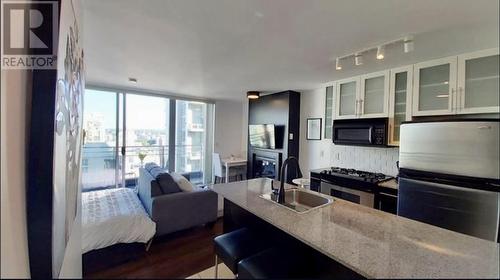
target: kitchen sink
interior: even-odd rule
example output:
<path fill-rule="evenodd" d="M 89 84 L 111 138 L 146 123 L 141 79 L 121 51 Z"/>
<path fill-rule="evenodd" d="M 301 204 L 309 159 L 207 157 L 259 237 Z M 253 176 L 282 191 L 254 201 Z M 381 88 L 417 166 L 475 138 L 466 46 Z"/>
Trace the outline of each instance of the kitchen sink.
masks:
<path fill-rule="evenodd" d="M 260 197 L 269 201 L 287 208 L 298 213 L 304 213 L 330 204 L 333 202 L 333 198 L 325 195 L 302 189 L 295 188 L 285 190 L 285 203 L 281 204 L 277 202 L 277 195 L 273 192 L 265 194 L 260 195 Z"/>

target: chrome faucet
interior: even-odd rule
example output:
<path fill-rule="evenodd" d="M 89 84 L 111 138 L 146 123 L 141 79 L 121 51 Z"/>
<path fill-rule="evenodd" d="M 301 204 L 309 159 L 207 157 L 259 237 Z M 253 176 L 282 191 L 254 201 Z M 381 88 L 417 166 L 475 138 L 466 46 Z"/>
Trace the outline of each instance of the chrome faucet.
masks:
<path fill-rule="evenodd" d="M 297 177 L 297 178 L 301 178 L 302 174 L 300 170 L 298 159 L 294 157 L 288 157 L 283 163 L 280 174 L 280 187 L 278 191 L 277 202 L 281 204 L 285 204 L 285 191 L 284 186 L 287 179 L 288 166 L 291 162 L 295 164 L 295 169 Z"/>

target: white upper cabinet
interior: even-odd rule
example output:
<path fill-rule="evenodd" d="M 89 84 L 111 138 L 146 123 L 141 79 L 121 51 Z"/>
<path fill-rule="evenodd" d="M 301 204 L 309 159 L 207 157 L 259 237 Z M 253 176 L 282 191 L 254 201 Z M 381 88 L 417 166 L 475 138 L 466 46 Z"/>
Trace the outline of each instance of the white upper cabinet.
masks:
<path fill-rule="evenodd" d="M 458 101 L 456 105 L 458 114 L 483 113 L 499 113 L 499 49 L 491 49 L 458 56 Z"/>
<path fill-rule="evenodd" d="M 456 103 L 456 83 L 457 61 L 457 56 L 446 58 L 415 64 L 414 68 L 413 83 L 413 116 L 440 115 L 447 115 L 454 114 Z"/>
<path fill-rule="evenodd" d="M 361 76 L 360 81 L 361 86 L 359 100 L 359 109 L 358 116 L 361 118 L 367 118 L 388 117 L 389 85 L 389 71 L 383 71 L 381 72 L 373 73 Z"/>
<path fill-rule="evenodd" d="M 331 139 L 332 137 L 332 129 L 334 114 L 333 115 L 334 109 L 333 110 L 334 102 L 334 86 L 333 84 L 331 85 L 327 85 L 325 89 L 325 113 L 324 120 L 325 118 L 324 131 L 324 139 Z"/>
<path fill-rule="evenodd" d="M 412 117 L 465 114 L 500 113 L 499 60 L 499 48 L 476 52 L 418 63 L 413 65 L 337 81 L 335 89 L 335 119 L 375 118 L 384 117 L 389 117 L 389 125 L 393 125 L 389 140 L 391 144 L 398 145 L 399 125 L 404 120 L 410 121 Z"/>
<path fill-rule="evenodd" d="M 390 70 L 389 102 L 389 145 L 399 145 L 400 127 L 402 122 L 412 120 L 412 93 L 413 71 L 413 65 L 407 66 Z"/>
<path fill-rule="evenodd" d="M 342 80 L 336 82 L 336 96 L 335 119 L 373 118 L 382 117 L 388 117 L 389 83 L 389 71 L 384 71 Z"/>
<path fill-rule="evenodd" d="M 359 110 L 359 77 L 355 77 L 336 82 L 336 98 L 335 119 L 350 119 L 357 118 Z"/>

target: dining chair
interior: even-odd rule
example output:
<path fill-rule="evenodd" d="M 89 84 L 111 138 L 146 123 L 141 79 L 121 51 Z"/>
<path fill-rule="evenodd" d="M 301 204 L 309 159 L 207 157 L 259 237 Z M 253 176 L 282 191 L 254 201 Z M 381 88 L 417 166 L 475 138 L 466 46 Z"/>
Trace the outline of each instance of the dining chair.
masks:
<path fill-rule="evenodd" d="M 223 164 L 219 153 L 213 153 L 212 159 L 214 179 L 214 183 L 216 184 L 225 182 L 226 174 L 225 166 Z M 242 181 L 247 169 L 244 167 L 231 167 L 229 170 L 229 178 L 234 177 L 237 181 L 238 177 L 240 177 Z"/>

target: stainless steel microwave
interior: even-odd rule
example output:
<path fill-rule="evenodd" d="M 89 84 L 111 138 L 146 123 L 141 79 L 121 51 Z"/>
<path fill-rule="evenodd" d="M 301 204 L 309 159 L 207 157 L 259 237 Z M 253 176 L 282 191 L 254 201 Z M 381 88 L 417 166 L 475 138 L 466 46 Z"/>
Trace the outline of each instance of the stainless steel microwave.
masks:
<path fill-rule="evenodd" d="M 387 147 L 388 127 L 388 118 L 377 118 L 375 119 L 365 119 L 343 120 L 336 120 L 333 122 L 332 137 L 333 143 L 339 145 L 377 146 L 382 147 Z"/>

